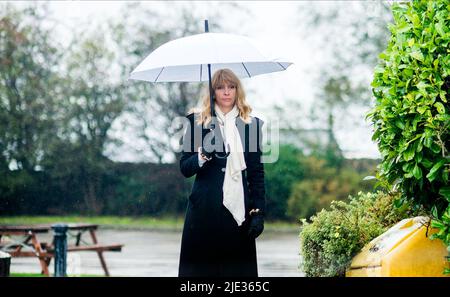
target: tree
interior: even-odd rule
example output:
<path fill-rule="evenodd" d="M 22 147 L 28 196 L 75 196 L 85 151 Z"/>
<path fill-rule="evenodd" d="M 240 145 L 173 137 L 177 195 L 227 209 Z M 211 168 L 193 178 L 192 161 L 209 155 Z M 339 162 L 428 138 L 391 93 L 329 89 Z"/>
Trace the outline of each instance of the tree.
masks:
<path fill-rule="evenodd" d="M 0 184 L 0 212 L 5 213 L 36 213 L 46 207 L 51 207 L 55 197 L 47 194 L 45 185 L 48 179 L 43 169 L 44 161 L 49 155 L 48 147 L 58 141 L 58 119 L 63 111 L 59 103 L 62 96 L 60 85 L 62 80 L 59 74 L 62 52 L 57 42 L 52 39 L 53 35 L 49 26 L 55 23 L 47 18 L 49 16 L 47 5 L 32 3 L 22 8 L 18 8 L 10 3 L 0 3 L 0 10 L 0 173 L 2 177 Z"/>
<path fill-rule="evenodd" d="M 41 161 L 46 153 L 46 146 L 53 141 L 57 130 L 55 118 L 59 111 L 57 102 L 61 94 L 56 87 L 60 80 L 58 73 L 61 52 L 55 44 L 50 40 L 51 32 L 43 27 L 42 23 L 48 13 L 45 6 L 30 6 L 24 9 L 16 9 L 10 3 L 1 4 L 0 22 L 0 83 L 0 164 L 29 172 L 39 170 Z"/>
<path fill-rule="evenodd" d="M 48 149 L 56 155 L 57 150 L 67 152 L 67 159 L 47 159 L 47 169 L 54 178 L 76 176 L 80 183 L 86 208 L 91 213 L 100 214 L 104 204 L 103 200 L 109 179 L 112 178 L 108 167 L 111 162 L 105 155 L 105 149 L 108 144 L 116 142 L 108 134 L 114 121 L 124 112 L 127 98 L 124 94 L 124 83 L 116 78 L 113 71 L 114 67 L 115 55 L 109 48 L 106 38 L 107 34 L 103 29 L 94 27 L 92 32 L 79 27 L 84 33 L 79 32 L 75 43 L 70 46 L 65 56 L 65 93 L 67 97 L 61 104 L 65 104 L 66 112 L 65 116 L 61 121 L 60 143 Z"/>
<path fill-rule="evenodd" d="M 354 108 L 369 107 L 371 97 L 370 88 L 370 72 L 377 62 L 377 54 L 387 44 L 388 32 L 386 25 L 391 19 L 388 3 L 370 1 L 372 2 L 359 2 L 343 3 L 339 2 L 327 3 L 322 2 L 314 3 L 302 3 L 299 7 L 299 20 L 303 38 L 317 49 L 320 58 L 312 71 L 316 72 L 317 90 L 317 100 L 312 109 L 312 113 L 329 131 L 330 144 L 336 143 L 334 133 L 336 129 L 336 123 L 346 123 L 346 126 L 360 123 L 349 123 L 348 111 L 350 107 Z M 329 156 L 339 162 L 342 158 L 342 153 L 339 148 Z M 328 151 L 333 152 L 333 148 L 329 147 Z"/>

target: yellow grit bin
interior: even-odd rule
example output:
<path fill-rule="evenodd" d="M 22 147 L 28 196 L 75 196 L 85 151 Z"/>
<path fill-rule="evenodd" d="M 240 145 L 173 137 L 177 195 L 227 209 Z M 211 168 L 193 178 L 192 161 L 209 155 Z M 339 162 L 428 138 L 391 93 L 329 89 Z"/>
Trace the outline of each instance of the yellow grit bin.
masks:
<path fill-rule="evenodd" d="M 429 218 L 425 217 L 416 217 L 402 220 L 387 231 L 373 240 L 362 249 L 360 253 L 353 258 L 350 268 L 346 272 L 346 277 L 361 277 L 374 276 L 386 277 L 390 276 L 401 277 L 433 277 L 444 276 L 443 271 L 449 265 L 446 258 L 448 255 L 447 248 L 442 241 L 438 239 L 430 240 L 428 237 L 438 231 L 436 229 L 428 228 Z"/>

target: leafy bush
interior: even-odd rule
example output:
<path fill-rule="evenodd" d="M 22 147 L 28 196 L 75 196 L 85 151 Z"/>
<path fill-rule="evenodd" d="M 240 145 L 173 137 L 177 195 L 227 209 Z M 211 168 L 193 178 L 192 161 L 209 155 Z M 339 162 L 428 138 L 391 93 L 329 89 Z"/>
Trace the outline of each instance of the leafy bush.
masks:
<path fill-rule="evenodd" d="M 304 157 L 304 156 L 301 150 L 292 145 L 280 145 L 279 159 L 274 163 L 269 163 L 265 164 L 266 196 L 266 206 L 268 219 L 286 219 L 287 201 L 291 193 L 292 185 L 305 177 L 305 169 L 302 165 L 301 161 Z"/>
<path fill-rule="evenodd" d="M 448 101 L 450 97 L 450 57 L 449 53 L 450 33 L 450 4 L 448 0 L 427 1 L 423 0 L 404 3 L 394 3 L 393 8 L 394 23 L 389 27 L 392 34 L 386 50 L 379 56 L 381 60 L 376 68 L 372 85 L 375 98 L 375 107 L 368 115 L 374 126 L 373 140 L 377 142 L 382 158 L 377 178 L 391 187 L 398 187 L 402 194 L 399 203 L 409 200 L 431 211 L 433 220 L 431 225 L 441 230 L 434 237 L 440 238 L 450 248 L 450 188 L 449 184 L 450 160 L 449 154 L 450 108 Z"/>
<path fill-rule="evenodd" d="M 311 218 L 311 222 L 303 221 L 303 227 L 300 234 L 301 244 L 301 251 L 303 259 L 302 268 L 307 276 L 344 276 L 346 270 L 349 266 L 353 257 L 369 242 L 399 221 L 405 218 L 422 214 L 422 211 L 413 211 L 411 205 L 406 203 L 401 208 L 394 207 L 393 203 L 398 195 L 392 195 L 379 191 L 375 193 L 364 193 L 360 192 L 355 196 L 349 196 L 349 202 L 339 201 L 332 201 L 330 210 L 323 210 Z"/>
<path fill-rule="evenodd" d="M 344 166 L 340 169 L 335 166 L 327 166 L 327 159 L 319 159 L 313 156 L 301 159 L 302 167 L 306 168 L 308 173 L 305 178 L 294 184 L 288 202 L 288 216 L 294 219 L 303 218 L 308 218 L 322 209 L 329 207 L 333 200 L 343 200 L 347 199 L 349 195 L 353 195 L 361 191 L 368 191 L 372 189 L 373 185 L 372 181 L 363 181 L 363 177 L 369 174 L 374 174 L 371 172 L 365 172 L 368 174 L 359 173 L 353 168 L 349 166 Z"/>

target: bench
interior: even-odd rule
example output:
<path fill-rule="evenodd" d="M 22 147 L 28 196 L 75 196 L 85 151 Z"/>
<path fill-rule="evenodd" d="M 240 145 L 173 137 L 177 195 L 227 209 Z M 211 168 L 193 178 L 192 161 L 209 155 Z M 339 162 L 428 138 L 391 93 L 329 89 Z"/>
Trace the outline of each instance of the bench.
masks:
<path fill-rule="evenodd" d="M 125 245 L 121 244 L 106 245 L 94 244 L 96 245 L 82 246 L 78 246 L 74 245 L 70 246 L 67 247 L 67 252 L 88 251 L 94 251 L 101 252 L 108 251 L 121 252 L 122 248 Z M 48 253 L 54 253 L 53 247 L 49 247 L 47 250 Z"/>
<path fill-rule="evenodd" d="M 37 257 L 40 262 L 43 274 L 49 276 L 49 266 L 52 258 L 54 258 L 54 243 L 40 242 L 37 237 L 37 233 L 45 233 L 51 230 L 51 225 L 36 225 L 34 226 L 0 226 L 0 250 L 7 252 L 13 257 Z M 110 276 L 105 260 L 103 256 L 103 252 L 121 252 L 124 244 L 100 244 L 97 239 L 95 231 L 99 228 L 97 224 L 84 224 L 68 224 L 68 233 L 67 231 L 68 241 L 67 252 L 72 252 L 93 251 L 97 253 L 106 276 Z M 25 236 L 25 238 L 19 242 L 6 243 L 2 243 L 1 239 L 2 235 L 15 236 Z M 90 233 L 91 242 L 85 242 L 81 237 L 86 231 Z M 69 240 L 75 238 L 75 243 L 70 245 Z M 30 249 L 30 251 L 23 251 L 24 247 Z"/>

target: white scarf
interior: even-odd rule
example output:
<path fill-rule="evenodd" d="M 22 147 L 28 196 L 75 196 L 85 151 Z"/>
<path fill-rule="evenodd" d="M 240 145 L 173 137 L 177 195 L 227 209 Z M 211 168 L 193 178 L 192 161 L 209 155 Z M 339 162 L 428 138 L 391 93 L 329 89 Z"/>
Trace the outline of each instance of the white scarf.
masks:
<path fill-rule="evenodd" d="M 239 115 L 239 111 L 236 105 L 234 105 L 233 109 L 226 114 L 221 111 L 219 107 L 215 103 L 215 111 L 220 125 L 223 125 L 223 131 L 222 135 L 224 136 L 225 147 L 226 149 L 228 143 L 230 147 L 230 153 L 227 159 L 225 175 L 223 187 L 223 204 L 231 212 L 239 227 L 245 219 L 245 212 L 244 193 L 242 179 L 242 170 L 246 169 L 246 165 L 239 131 L 236 125 L 236 119 Z"/>

